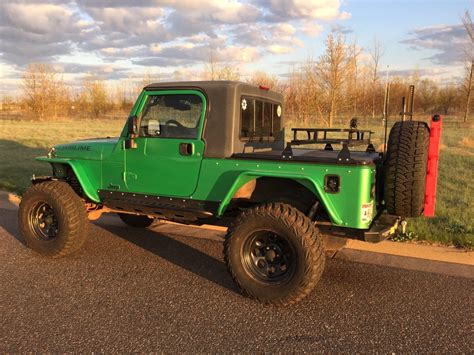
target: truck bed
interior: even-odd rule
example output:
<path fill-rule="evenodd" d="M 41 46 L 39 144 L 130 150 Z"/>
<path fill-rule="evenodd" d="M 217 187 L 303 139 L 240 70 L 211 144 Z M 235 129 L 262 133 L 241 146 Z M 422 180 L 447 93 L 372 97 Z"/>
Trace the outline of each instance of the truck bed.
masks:
<path fill-rule="evenodd" d="M 350 151 L 350 161 L 338 161 L 339 150 L 308 149 L 294 148 L 292 150 L 293 154 L 291 158 L 287 157 L 283 157 L 283 150 L 272 150 L 243 153 L 236 153 L 231 157 L 238 159 L 263 160 L 282 161 L 308 162 L 326 164 L 362 165 L 374 165 L 377 161 L 381 159 L 381 154 L 376 152 L 356 151 Z"/>

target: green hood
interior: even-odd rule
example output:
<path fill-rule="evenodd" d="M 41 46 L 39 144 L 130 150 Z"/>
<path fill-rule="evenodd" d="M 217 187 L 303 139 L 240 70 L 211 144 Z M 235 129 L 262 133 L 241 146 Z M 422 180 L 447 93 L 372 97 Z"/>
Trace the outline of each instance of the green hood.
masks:
<path fill-rule="evenodd" d="M 54 148 L 55 157 L 62 158 L 72 158 L 92 160 L 101 160 L 103 156 L 105 149 L 110 150 L 118 143 L 118 138 L 96 138 L 94 139 L 80 140 L 68 143 L 56 145 Z"/>

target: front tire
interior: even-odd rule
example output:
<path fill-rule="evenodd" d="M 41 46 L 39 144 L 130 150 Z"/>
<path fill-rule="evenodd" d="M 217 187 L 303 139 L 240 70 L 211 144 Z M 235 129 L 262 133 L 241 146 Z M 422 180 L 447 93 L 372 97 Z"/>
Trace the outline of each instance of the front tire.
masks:
<path fill-rule="evenodd" d="M 21 201 L 19 209 L 19 227 L 27 246 L 43 256 L 58 258 L 71 254 L 79 250 L 87 238 L 89 222 L 84 204 L 79 197 L 67 183 L 60 181 L 48 181 L 31 186 L 24 195 Z"/>
<path fill-rule="evenodd" d="M 244 294 L 263 303 L 283 306 L 295 303 L 307 296 L 314 288 L 318 282 L 324 269 L 325 261 L 325 256 L 322 238 L 316 226 L 299 210 L 289 205 L 281 203 L 268 203 L 246 211 L 240 215 L 229 229 L 224 244 L 224 258 L 231 276 Z"/>

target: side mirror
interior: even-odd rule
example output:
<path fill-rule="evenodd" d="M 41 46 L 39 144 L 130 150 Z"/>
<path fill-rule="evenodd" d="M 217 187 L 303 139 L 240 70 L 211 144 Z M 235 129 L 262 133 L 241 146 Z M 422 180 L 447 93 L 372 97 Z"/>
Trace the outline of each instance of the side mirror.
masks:
<path fill-rule="evenodd" d="M 138 131 L 138 126 L 137 122 L 138 122 L 136 114 L 128 117 L 127 125 L 127 129 L 129 136 L 125 141 L 125 149 L 135 149 L 137 146 L 135 140 L 136 135 L 137 137 Z"/>
<path fill-rule="evenodd" d="M 146 130 L 147 130 L 147 134 L 150 136 L 159 136 L 161 133 L 161 128 L 160 121 L 156 120 L 149 120 L 148 123 Z"/>
<path fill-rule="evenodd" d="M 138 122 L 136 114 L 128 117 L 128 132 L 131 138 L 134 138 L 131 136 L 133 136 L 137 135 L 138 131 L 137 120 Z"/>

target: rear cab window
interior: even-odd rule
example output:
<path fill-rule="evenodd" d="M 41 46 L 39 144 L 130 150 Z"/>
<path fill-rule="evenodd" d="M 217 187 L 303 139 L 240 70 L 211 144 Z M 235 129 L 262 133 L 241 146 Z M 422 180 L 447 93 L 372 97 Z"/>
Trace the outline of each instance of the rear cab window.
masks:
<path fill-rule="evenodd" d="M 240 102 L 240 141 L 273 141 L 277 139 L 282 129 L 281 121 L 282 119 L 282 107 L 280 103 L 250 96 L 242 96 Z"/>

